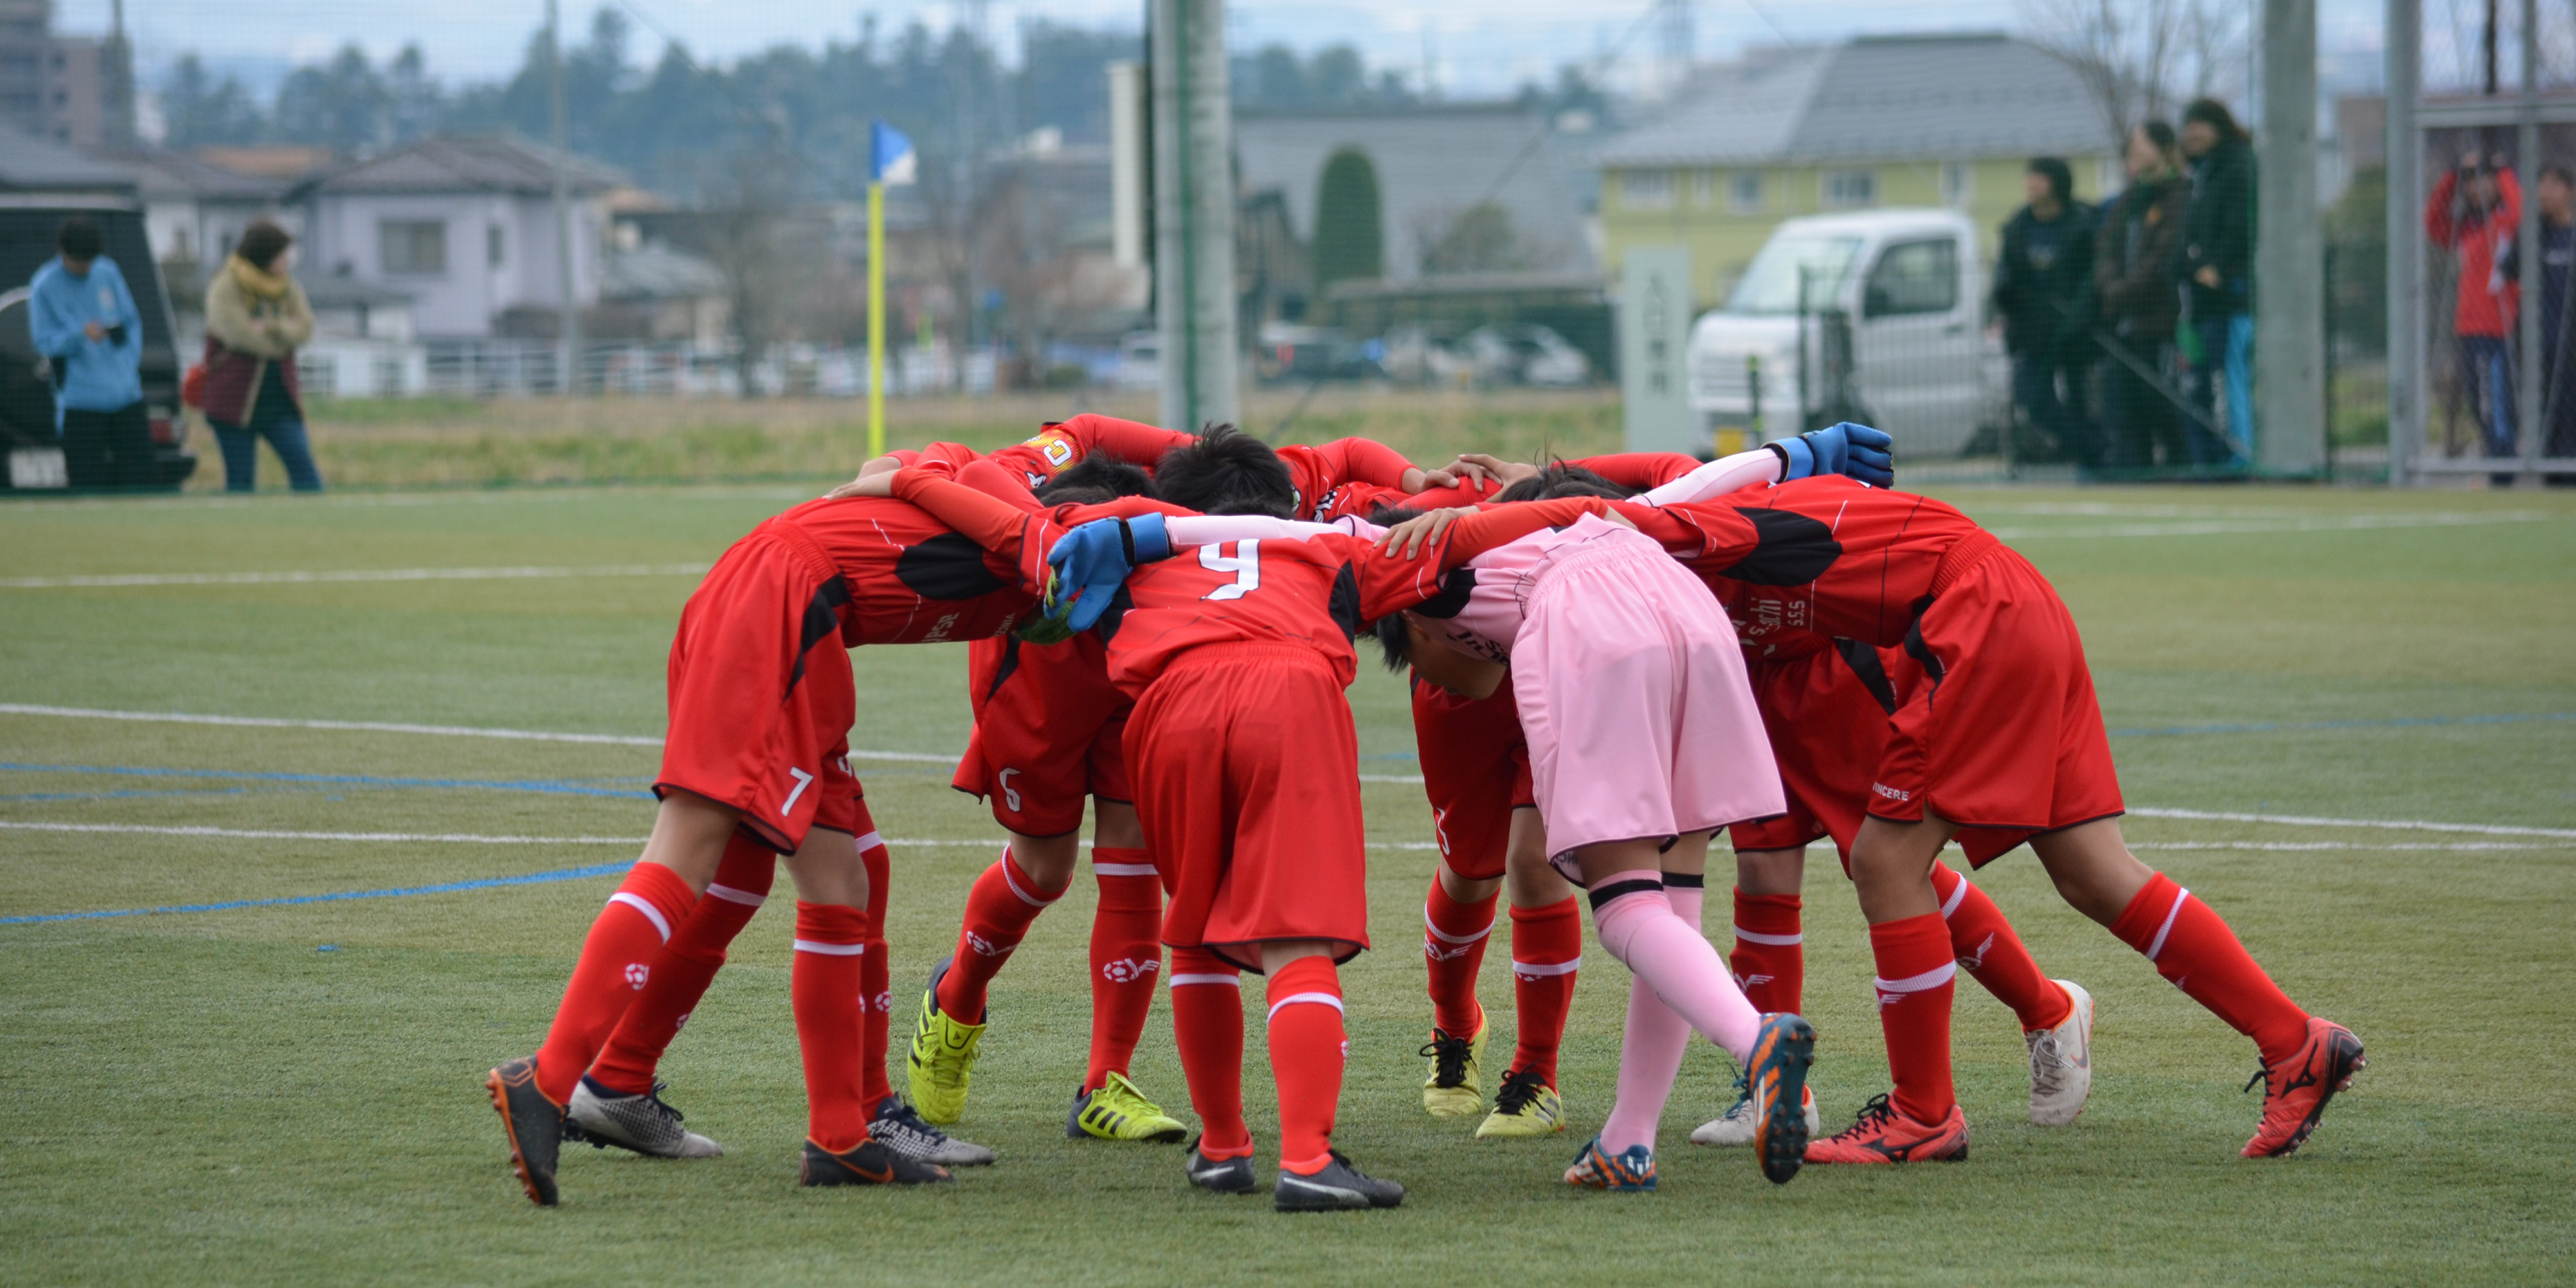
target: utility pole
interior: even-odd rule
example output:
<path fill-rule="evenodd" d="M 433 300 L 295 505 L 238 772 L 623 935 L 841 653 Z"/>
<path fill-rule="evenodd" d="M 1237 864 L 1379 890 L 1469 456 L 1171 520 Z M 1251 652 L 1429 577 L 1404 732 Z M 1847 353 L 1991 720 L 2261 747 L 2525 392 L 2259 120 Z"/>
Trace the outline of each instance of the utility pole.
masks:
<path fill-rule="evenodd" d="M 2261 80 L 2255 252 L 2254 465 L 2259 474 L 2314 477 L 2324 469 L 2323 298 L 2322 230 L 2317 204 L 2317 29 L 2315 0 L 2262 0 Z"/>
<path fill-rule="evenodd" d="M 552 196 L 557 223 L 559 296 L 559 338 L 558 383 L 560 396 L 570 398 L 579 393 L 580 324 L 575 279 L 575 249 L 574 218 L 567 171 L 568 148 L 559 0 L 547 0 L 547 49 L 550 79 Z"/>
<path fill-rule="evenodd" d="M 1239 422 L 1237 374 L 1239 355 L 1235 261 L 1235 213 L 1223 0 L 1151 0 L 1149 15 L 1156 297 L 1160 337 L 1161 421 L 1167 428 L 1193 431 L 1205 424 Z"/>
<path fill-rule="evenodd" d="M 2424 442 L 2423 234 L 2418 207 L 2422 190 L 2420 139 L 2417 124 L 2421 69 L 2421 0 L 2386 0 L 2385 40 L 2386 168 L 2387 397 L 2390 486 L 2403 486 L 2415 480 L 2414 461 Z"/>

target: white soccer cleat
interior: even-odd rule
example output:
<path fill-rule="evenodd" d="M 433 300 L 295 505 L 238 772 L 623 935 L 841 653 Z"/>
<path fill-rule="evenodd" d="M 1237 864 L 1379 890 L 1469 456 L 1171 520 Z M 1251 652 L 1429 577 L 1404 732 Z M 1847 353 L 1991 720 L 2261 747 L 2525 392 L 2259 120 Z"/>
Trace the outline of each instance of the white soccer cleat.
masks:
<path fill-rule="evenodd" d="M 1740 1077 L 1736 1085 L 1739 1092 L 1737 1100 L 1723 1115 L 1703 1124 L 1693 1131 L 1688 1140 L 1695 1145 L 1727 1147 L 1749 1146 L 1755 1143 L 1756 1113 L 1745 1082 Z M 1811 1088 L 1807 1088 L 1802 1097 L 1809 1135 L 1813 1137 L 1821 1134 L 1821 1120 Z"/>
<path fill-rule="evenodd" d="M 2030 1121 L 2037 1126 L 2063 1126 L 2073 1123 L 2088 1102 L 2091 1083 L 2090 1040 L 2095 1004 L 2087 991 L 2068 980 L 2051 981 L 2065 990 L 2073 1003 L 2070 1014 L 2057 1028 L 2026 1031 L 2031 1073 Z"/>
<path fill-rule="evenodd" d="M 611 1144 L 648 1156 L 671 1158 L 709 1158 L 722 1156 L 722 1147 L 710 1138 L 684 1129 L 680 1113 L 660 1100 L 661 1083 L 649 1094 L 623 1094 L 602 1086 L 586 1074 L 576 1088 L 566 1114 L 596 1144 Z"/>

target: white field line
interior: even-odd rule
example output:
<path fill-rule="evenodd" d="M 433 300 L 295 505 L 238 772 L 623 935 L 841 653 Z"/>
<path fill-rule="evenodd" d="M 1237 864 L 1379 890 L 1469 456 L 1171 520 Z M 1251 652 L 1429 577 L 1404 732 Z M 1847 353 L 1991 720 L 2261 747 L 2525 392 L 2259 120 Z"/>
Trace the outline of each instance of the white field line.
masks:
<path fill-rule="evenodd" d="M 2057 538 L 2147 538 L 2242 534 L 2326 532 L 2547 522 L 2562 517 L 2545 512 L 2509 511 L 2501 512 L 2444 512 L 2316 517 L 2178 519 L 2156 522 L 2056 527 L 1990 527 L 1994 536 L 2011 541 Z"/>
<path fill-rule="evenodd" d="M 98 588 L 288 584 L 455 581 L 685 576 L 704 574 L 710 565 L 705 563 L 674 563 L 670 564 L 569 567 L 520 566 L 516 567 L 105 574 L 0 578 L 0 589 Z"/>
<path fill-rule="evenodd" d="M 125 711 L 26 704 L 0 703 L 0 714 L 63 718 L 395 733 L 659 747 L 662 739 L 637 736 L 554 732 L 376 722 L 334 721 Z M 2383 829 L 2576 839 L 2576 828 L 2554 828 L 2416 820 L 2362 819 L 2141 807 L 2132 807 L 2126 812 L 2137 817 L 2254 823 L 2288 826 Z M 850 752 L 853 759 L 929 763 L 954 763 L 956 755 L 857 750 Z M 1418 775 L 1360 774 L 1360 782 L 1419 785 L 1424 780 Z"/>
<path fill-rule="evenodd" d="M 115 498 L 99 497 L 28 497 L 16 504 L 0 503 L 0 517 L 15 515 L 36 516 L 69 509 L 160 510 L 174 509 L 197 510 L 267 507 L 280 508 L 400 508 L 457 505 L 559 504 L 569 501 L 624 499 L 707 501 L 772 500 L 802 501 L 819 496 L 826 483 L 813 486 L 675 485 L 533 487 L 507 490 L 460 489 L 435 491 L 334 493 L 318 497 L 271 495 L 248 497 L 218 495 Z"/>
<path fill-rule="evenodd" d="M 506 845 L 539 845 L 544 844 L 641 846 L 646 837 L 571 836 L 559 837 L 448 833 L 345 832 L 238 829 L 216 827 L 43 822 L 0 820 L 0 829 L 49 832 L 134 834 L 188 837 L 382 843 L 452 843 Z"/>

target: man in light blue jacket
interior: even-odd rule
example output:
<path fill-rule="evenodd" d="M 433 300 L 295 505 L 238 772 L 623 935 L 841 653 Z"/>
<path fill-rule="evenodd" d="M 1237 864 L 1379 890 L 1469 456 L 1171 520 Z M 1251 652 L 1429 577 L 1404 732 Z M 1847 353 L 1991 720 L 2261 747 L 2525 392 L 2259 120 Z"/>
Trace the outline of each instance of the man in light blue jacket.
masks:
<path fill-rule="evenodd" d="M 30 284 L 30 325 L 34 347 L 51 362 L 68 481 L 73 488 L 139 486 L 151 483 L 152 449 L 139 372 L 143 338 L 140 314 L 117 263 L 103 255 L 103 235 L 95 220 L 75 215 L 62 224 L 57 237 L 58 258 L 41 266 Z"/>

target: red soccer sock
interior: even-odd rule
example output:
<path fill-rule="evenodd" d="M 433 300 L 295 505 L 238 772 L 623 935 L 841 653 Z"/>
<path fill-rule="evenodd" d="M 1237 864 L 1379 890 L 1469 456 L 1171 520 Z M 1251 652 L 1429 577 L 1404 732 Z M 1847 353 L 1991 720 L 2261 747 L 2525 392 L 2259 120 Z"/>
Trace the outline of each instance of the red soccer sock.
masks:
<path fill-rule="evenodd" d="M 1330 1143 L 1347 1052 L 1343 1006 L 1336 969 L 1329 956 L 1296 958 L 1269 975 L 1267 989 L 1270 1056 L 1279 1097 L 1282 1168 L 1303 1175 L 1312 1174 L 1330 1163 Z"/>
<path fill-rule="evenodd" d="M 989 983 L 1013 952 L 1038 914 L 1062 896 L 1064 889 L 1044 890 L 1018 865 L 1006 845 L 1000 858 L 980 875 L 972 887 L 952 963 L 937 992 L 940 1010 L 963 1023 L 983 1022 Z"/>
<path fill-rule="evenodd" d="M 1979 983 L 2014 1012 L 2025 1032 L 2053 1028 L 2064 1022 L 2072 1010 L 2072 998 L 2042 972 L 1999 907 L 1981 889 L 1937 860 L 1929 873 L 1949 929 L 1954 957 Z"/>
<path fill-rule="evenodd" d="M 1547 1086 L 1558 1086 L 1557 1061 L 1580 963 L 1583 929 L 1579 899 L 1570 895 L 1556 904 L 1530 909 L 1514 906 L 1508 909 L 1512 924 L 1511 957 L 1515 988 L 1517 1042 L 1509 1069 L 1540 1071 Z"/>
<path fill-rule="evenodd" d="M 1896 1109 L 1919 1123 L 1937 1124 L 1945 1120 L 1955 1104 L 1950 1039 L 1956 967 L 1946 926 L 1937 914 L 1925 914 L 1871 926 L 1870 933 L 1877 973 L 1875 991 L 1894 1084 L 1892 1099 Z"/>
<path fill-rule="evenodd" d="M 2224 921 L 2215 912 L 2160 872 L 2142 888 L 2111 926 L 2114 935 L 2150 959 L 2160 975 L 2242 1034 L 2254 1039 L 2267 1064 L 2280 1062 L 2305 1042 L 2307 1014 L 2287 997 L 2253 959 Z"/>
<path fill-rule="evenodd" d="M 1242 1113 L 1241 1080 L 1243 1025 L 1239 971 L 1202 948 L 1173 948 L 1169 983 L 1176 1041 L 1192 1105 L 1202 1124 L 1201 1155 L 1214 1161 L 1251 1155 L 1253 1146 Z"/>
<path fill-rule="evenodd" d="M 589 1071 L 605 1087 L 629 1094 L 651 1093 L 658 1063 L 689 1018 L 726 959 L 728 947 L 762 906 L 774 880 L 778 856 L 765 845 L 738 835 L 728 845 L 712 883 L 651 964 L 645 987 L 637 993 Z"/>
<path fill-rule="evenodd" d="M 863 1098 L 864 1023 L 861 996 L 861 965 L 866 951 L 867 917 L 862 909 L 798 901 L 790 994 L 809 1099 L 809 1140 L 830 1152 L 845 1152 L 868 1140 L 874 1105 Z"/>
<path fill-rule="evenodd" d="M 1796 1013 L 1801 1009 L 1803 978 L 1802 898 L 1798 895 L 1748 894 L 1739 888 L 1733 892 L 1733 931 L 1736 944 L 1728 960 L 1730 971 L 1754 1008 L 1762 1013 Z"/>
<path fill-rule="evenodd" d="M 1435 874 L 1425 901 L 1423 945 L 1427 960 L 1428 983 L 1436 1027 L 1456 1037 L 1472 1037 L 1483 1017 L 1476 993 L 1477 979 L 1495 918 L 1496 894 L 1469 903 L 1452 897 Z"/>
<path fill-rule="evenodd" d="M 869 882 L 870 895 L 865 924 L 865 952 L 860 959 L 860 1002 L 863 1009 L 862 1034 L 862 1099 L 872 1112 L 892 1095 L 887 1070 L 890 1019 L 894 1001 L 890 987 L 890 961 L 885 933 L 890 877 L 890 854 L 881 836 L 872 829 L 856 839 Z"/>
<path fill-rule="evenodd" d="M 537 1087 L 558 1106 L 565 1103 L 631 1002 L 649 980 L 652 961 L 698 900 L 696 894 L 675 871 L 658 863 L 638 861 L 594 921 L 538 1057 Z"/>
<path fill-rule="evenodd" d="M 1160 936 L 1162 897 L 1159 875 L 1143 848 L 1094 847 L 1092 865 L 1099 892 L 1090 941 L 1091 988 L 1093 1004 L 1091 1050 L 1082 1089 L 1097 1090 L 1110 1072 L 1127 1073 L 1148 1014 L 1161 965 Z"/>

